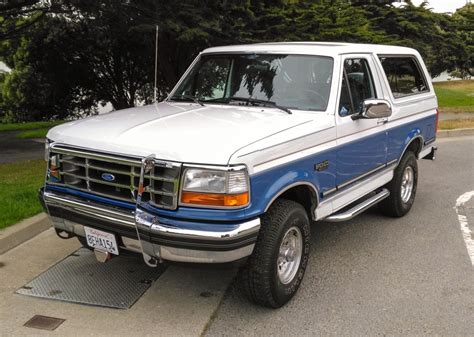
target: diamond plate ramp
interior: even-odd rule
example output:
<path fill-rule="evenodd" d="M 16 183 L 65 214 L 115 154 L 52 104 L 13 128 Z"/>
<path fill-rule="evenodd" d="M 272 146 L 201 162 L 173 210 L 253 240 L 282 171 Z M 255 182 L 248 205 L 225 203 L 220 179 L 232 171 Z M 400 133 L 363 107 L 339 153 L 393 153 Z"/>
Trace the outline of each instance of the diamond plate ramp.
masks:
<path fill-rule="evenodd" d="M 93 252 L 85 248 L 81 248 L 41 274 L 21 288 L 16 291 L 16 293 L 30 296 L 98 306 L 125 309 L 130 308 L 158 278 L 164 271 L 165 267 L 152 268 L 145 265 L 141 256 L 121 255 L 112 259 L 106 263 L 101 263 L 96 260 Z"/>

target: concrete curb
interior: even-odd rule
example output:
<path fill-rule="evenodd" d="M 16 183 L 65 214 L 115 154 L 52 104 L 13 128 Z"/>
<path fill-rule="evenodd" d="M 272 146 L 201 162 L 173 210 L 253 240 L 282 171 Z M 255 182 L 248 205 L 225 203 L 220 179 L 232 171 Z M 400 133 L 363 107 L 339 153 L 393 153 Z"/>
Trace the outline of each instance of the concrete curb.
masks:
<path fill-rule="evenodd" d="M 0 231 L 0 255 L 4 253 L 26 241 L 32 238 L 51 227 L 51 223 L 49 219 L 45 213 L 40 213 L 40 214 L 24 220 L 16 224 L 6 228 Z"/>
<path fill-rule="evenodd" d="M 437 138 L 459 137 L 464 136 L 473 136 L 474 134 L 474 128 L 463 128 L 463 129 L 443 130 L 439 130 L 437 134 Z"/>

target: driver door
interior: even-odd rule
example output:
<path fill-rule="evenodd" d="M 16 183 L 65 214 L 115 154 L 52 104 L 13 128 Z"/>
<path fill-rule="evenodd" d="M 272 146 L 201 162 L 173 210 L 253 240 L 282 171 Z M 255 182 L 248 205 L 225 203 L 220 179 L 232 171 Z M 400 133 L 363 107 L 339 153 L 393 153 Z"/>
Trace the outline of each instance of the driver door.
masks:
<path fill-rule="evenodd" d="M 364 100 L 382 97 L 382 91 L 379 81 L 375 80 L 375 67 L 371 55 L 343 55 L 340 81 L 339 104 L 336 112 L 337 138 L 338 147 L 337 154 L 337 166 L 336 183 L 339 189 L 346 186 L 385 166 L 387 155 L 387 140 L 385 120 L 375 119 L 362 119 L 352 120 L 352 116 L 361 112 Z"/>

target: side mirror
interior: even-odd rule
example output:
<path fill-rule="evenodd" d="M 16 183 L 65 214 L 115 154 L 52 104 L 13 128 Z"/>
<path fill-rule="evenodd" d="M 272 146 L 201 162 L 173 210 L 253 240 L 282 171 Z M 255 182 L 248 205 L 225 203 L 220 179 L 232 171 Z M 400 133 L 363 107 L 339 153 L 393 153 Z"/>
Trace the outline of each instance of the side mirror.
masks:
<path fill-rule="evenodd" d="M 364 101 L 362 112 L 360 114 L 354 115 L 352 119 L 356 120 L 357 119 L 373 119 L 386 118 L 392 115 L 392 110 L 389 102 L 385 100 L 375 99 L 370 99 Z"/>

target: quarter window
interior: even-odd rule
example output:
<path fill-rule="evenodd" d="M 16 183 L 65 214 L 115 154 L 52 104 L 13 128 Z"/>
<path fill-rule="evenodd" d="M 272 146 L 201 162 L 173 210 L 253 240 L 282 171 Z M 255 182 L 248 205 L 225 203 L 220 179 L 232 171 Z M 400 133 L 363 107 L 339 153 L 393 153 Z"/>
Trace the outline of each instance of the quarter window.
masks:
<path fill-rule="evenodd" d="M 403 57 L 381 56 L 379 58 L 386 75 L 394 98 L 398 98 L 421 93 L 428 92 L 429 88 L 417 61 L 414 57 Z"/>
<path fill-rule="evenodd" d="M 361 112 L 363 107 L 364 100 L 375 98 L 376 96 L 373 79 L 367 60 L 362 58 L 358 58 L 356 59 L 347 59 L 344 63 L 344 69 L 340 99 L 339 112 L 341 116 L 345 116 Z"/>

